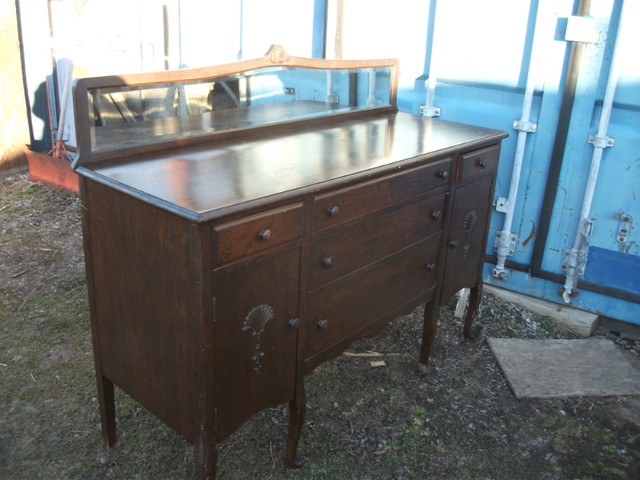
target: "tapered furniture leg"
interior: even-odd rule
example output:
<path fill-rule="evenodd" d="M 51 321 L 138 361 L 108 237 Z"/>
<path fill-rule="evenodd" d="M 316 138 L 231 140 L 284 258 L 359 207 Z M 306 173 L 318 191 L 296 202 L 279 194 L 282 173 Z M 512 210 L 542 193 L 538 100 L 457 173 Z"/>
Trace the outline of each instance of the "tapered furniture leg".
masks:
<path fill-rule="evenodd" d="M 470 289 L 469 303 L 465 320 L 463 334 L 464 338 L 472 340 L 476 338 L 476 336 L 472 331 L 472 324 L 475 317 L 477 313 L 482 295 L 483 288 L 481 281 L 475 286 Z"/>
<path fill-rule="evenodd" d="M 297 457 L 297 449 L 300 438 L 306 411 L 306 394 L 301 380 L 300 385 L 297 389 L 297 393 L 294 399 L 289 402 L 289 425 L 287 441 L 286 459 L 286 463 L 289 468 L 299 468 L 303 465 L 304 461 Z"/>
<path fill-rule="evenodd" d="M 439 303 L 435 301 L 425 305 L 423 328 L 423 333 L 420 357 L 418 367 L 419 370 L 422 375 L 426 375 L 427 371 L 428 361 L 431 349 L 435 336 L 439 315 Z"/>
<path fill-rule="evenodd" d="M 212 438 L 208 438 L 203 434 L 195 443 L 194 447 L 195 465 L 195 476 L 196 480 L 214 480 L 216 476 L 217 452 L 217 446 L 216 441 Z"/>
<path fill-rule="evenodd" d="M 115 410 L 114 387 L 113 383 L 101 374 L 97 374 L 97 385 L 102 431 L 107 449 L 114 446 L 116 442 L 116 427 Z"/>

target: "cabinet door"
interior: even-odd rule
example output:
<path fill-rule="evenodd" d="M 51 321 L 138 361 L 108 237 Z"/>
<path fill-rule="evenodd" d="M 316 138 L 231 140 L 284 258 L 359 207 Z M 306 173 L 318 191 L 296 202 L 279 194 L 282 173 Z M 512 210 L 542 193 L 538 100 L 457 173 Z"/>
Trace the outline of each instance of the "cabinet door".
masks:
<path fill-rule="evenodd" d="M 441 299 L 443 304 L 459 290 L 477 285 L 480 279 L 486 242 L 487 230 L 492 200 L 493 175 L 486 175 L 476 180 L 455 188 L 453 194 L 450 223 L 446 246 L 446 262 Z"/>
<path fill-rule="evenodd" d="M 298 249 L 228 266 L 214 272 L 214 355 L 217 437 L 218 441 L 223 440 L 252 415 L 266 408 L 290 401 L 294 397 L 296 365 L 298 299 L 300 251 Z"/>

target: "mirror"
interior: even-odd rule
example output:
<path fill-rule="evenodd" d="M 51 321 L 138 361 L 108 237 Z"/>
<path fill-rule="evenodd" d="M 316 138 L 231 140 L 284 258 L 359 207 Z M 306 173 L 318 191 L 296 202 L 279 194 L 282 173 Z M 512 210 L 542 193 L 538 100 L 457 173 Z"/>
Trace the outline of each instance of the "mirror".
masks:
<path fill-rule="evenodd" d="M 91 152 L 126 148 L 227 131 L 392 105 L 393 68 L 389 66 L 366 68 L 325 69 L 284 66 L 274 66 L 255 69 L 229 75 L 195 80 L 87 89 Z"/>

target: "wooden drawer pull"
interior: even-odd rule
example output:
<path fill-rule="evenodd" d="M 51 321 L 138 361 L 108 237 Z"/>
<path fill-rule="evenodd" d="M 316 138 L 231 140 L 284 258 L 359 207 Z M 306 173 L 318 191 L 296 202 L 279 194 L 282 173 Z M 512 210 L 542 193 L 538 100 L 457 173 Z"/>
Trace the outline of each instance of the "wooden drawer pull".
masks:
<path fill-rule="evenodd" d="M 334 257 L 330 256 L 327 256 L 323 258 L 322 262 L 322 266 L 325 268 L 331 268 L 334 264 Z"/>
<path fill-rule="evenodd" d="M 329 322 L 328 320 L 324 319 L 318 321 L 317 326 L 319 330 L 323 331 L 327 330 Z"/>
<path fill-rule="evenodd" d="M 336 205 L 329 207 L 327 210 L 328 215 L 332 217 L 338 215 L 339 211 L 339 207 Z"/>
<path fill-rule="evenodd" d="M 258 235 L 258 238 L 263 241 L 267 241 L 271 238 L 272 234 L 271 230 L 269 229 L 264 229 L 260 231 Z"/>

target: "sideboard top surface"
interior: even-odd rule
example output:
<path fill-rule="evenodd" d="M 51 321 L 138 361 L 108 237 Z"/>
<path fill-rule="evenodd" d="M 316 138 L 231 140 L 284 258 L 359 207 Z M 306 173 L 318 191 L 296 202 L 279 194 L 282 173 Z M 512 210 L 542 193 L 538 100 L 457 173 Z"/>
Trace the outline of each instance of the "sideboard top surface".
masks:
<path fill-rule="evenodd" d="M 504 132 L 398 112 L 386 112 L 364 117 L 340 119 L 318 126 L 289 130 L 270 135 L 252 136 L 210 144 L 170 150 L 99 162 L 77 169 L 79 173 L 195 220 L 205 220 L 229 213 L 240 206 L 285 196 L 305 193 L 368 176 L 408 167 L 416 163 L 438 158 L 459 150 L 497 141 L 505 136 Z"/>

